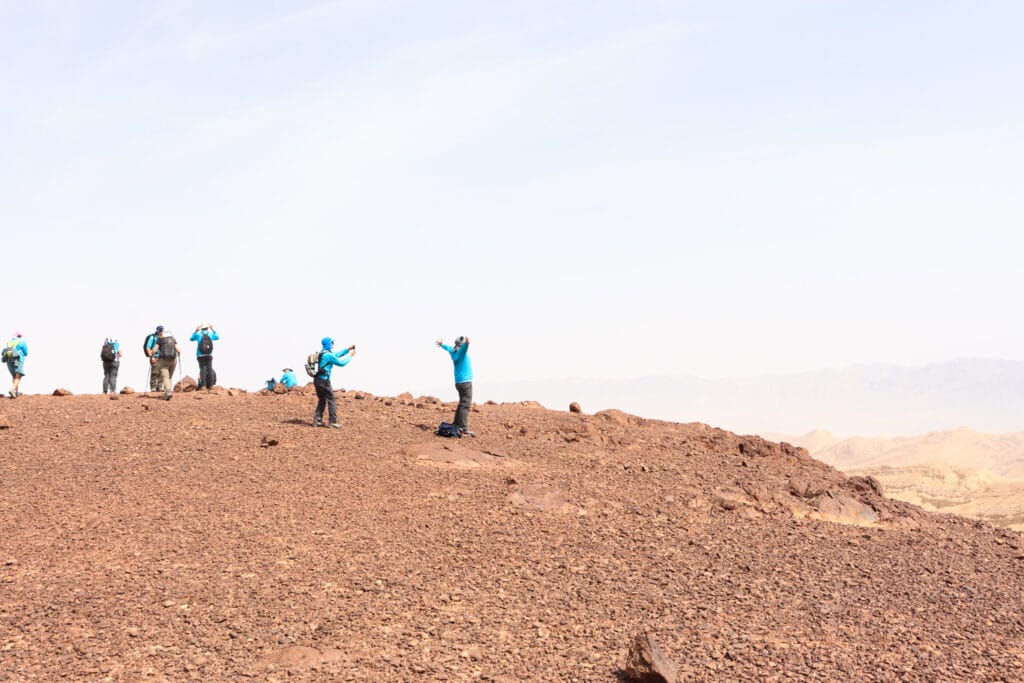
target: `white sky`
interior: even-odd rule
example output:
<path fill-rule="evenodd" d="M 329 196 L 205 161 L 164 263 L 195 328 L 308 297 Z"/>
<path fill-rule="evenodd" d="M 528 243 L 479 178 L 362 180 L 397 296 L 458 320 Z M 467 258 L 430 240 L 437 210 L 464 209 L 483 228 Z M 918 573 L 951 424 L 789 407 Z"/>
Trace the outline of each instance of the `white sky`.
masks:
<path fill-rule="evenodd" d="M 223 337 L 214 356 L 221 384 L 253 388 L 286 365 L 298 368 L 325 334 L 360 347 L 356 361 L 336 373 L 335 385 L 388 393 L 450 385 L 450 363 L 431 341 L 469 334 L 477 381 L 680 374 L 719 376 L 799 371 L 859 362 L 927 363 L 965 355 L 1023 359 L 1024 110 L 1021 2 L 717 1 L 634 0 L 418 2 L 390 0 L 334 2 L 0 2 L 0 191 L 5 291 L 0 334 L 22 329 L 30 349 L 23 391 L 98 392 L 101 378 L 99 349 L 105 335 L 121 338 L 127 352 L 120 384 L 143 385 L 141 340 L 158 323 L 185 339 L 200 321 L 213 321 Z"/>

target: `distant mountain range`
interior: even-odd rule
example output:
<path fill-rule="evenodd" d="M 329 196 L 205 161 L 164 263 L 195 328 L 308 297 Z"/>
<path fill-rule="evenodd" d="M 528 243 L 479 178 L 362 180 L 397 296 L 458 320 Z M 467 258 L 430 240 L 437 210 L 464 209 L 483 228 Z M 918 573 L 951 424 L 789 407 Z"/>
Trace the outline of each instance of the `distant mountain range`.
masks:
<path fill-rule="evenodd" d="M 799 434 L 823 427 L 840 434 L 891 436 L 950 430 L 965 426 L 984 432 L 1024 432 L 1024 362 L 988 359 L 959 359 L 943 363 L 911 367 L 877 364 L 784 375 L 709 379 L 687 376 L 664 376 L 629 379 L 568 379 L 479 384 L 481 397 L 507 401 L 536 400 L 550 408 L 565 409 L 571 401 L 578 401 L 586 412 L 616 408 L 645 417 L 684 422 L 697 421 L 743 433 L 777 432 Z"/>

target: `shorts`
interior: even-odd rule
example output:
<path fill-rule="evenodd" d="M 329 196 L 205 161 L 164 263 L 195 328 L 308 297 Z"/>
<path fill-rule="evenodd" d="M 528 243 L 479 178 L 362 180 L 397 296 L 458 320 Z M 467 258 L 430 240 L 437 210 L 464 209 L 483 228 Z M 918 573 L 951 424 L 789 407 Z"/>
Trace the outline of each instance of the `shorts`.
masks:
<path fill-rule="evenodd" d="M 16 360 L 7 361 L 7 367 L 12 377 L 18 375 L 23 376 L 25 375 L 24 368 L 24 358 L 19 358 Z"/>

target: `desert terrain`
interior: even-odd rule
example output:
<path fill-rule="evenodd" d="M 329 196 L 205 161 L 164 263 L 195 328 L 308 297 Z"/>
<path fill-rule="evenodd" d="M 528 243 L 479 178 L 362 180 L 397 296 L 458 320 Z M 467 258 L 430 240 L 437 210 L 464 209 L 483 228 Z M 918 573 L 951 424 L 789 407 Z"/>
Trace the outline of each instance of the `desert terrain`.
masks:
<path fill-rule="evenodd" d="M 765 438 L 788 442 L 806 448 L 812 456 L 851 475 L 874 477 L 881 483 L 887 496 L 922 506 L 926 510 L 952 513 L 988 522 L 996 526 L 1024 531 L 1024 433 L 990 434 L 966 428 L 936 432 L 908 437 L 880 438 L 856 437 L 841 439 L 826 431 L 817 430 L 801 436 L 789 436 L 781 434 L 764 434 Z"/>
<path fill-rule="evenodd" d="M 431 432 L 454 408 L 433 398 L 338 391 L 341 431 L 310 427 L 315 397 L 301 391 L 283 395 L 179 393 L 169 402 L 136 394 L 117 396 L 25 396 L 0 407 L 0 680 L 624 681 L 626 652 L 637 633 L 649 633 L 678 667 L 678 680 L 825 681 L 1023 680 L 1024 676 L 1024 554 L 1019 533 L 885 498 L 873 478 L 846 476 L 798 448 L 703 426 L 645 420 L 614 410 L 580 414 L 549 410 L 530 403 L 476 405 L 470 421 L 477 437 L 445 441 Z"/>

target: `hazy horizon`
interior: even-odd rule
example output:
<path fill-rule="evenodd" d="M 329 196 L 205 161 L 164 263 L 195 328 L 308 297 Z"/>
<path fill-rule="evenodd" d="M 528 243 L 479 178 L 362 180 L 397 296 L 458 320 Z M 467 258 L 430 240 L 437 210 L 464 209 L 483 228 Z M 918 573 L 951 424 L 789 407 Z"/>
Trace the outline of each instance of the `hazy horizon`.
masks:
<path fill-rule="evenodd" d="M 336 374 L 336 383 L 386 394 L 450 385 L 450 360 L 432 342 L 468 334 L 480 394 L 489 383 L 562 377 L 735 376 L 781 375 L 876 362 L 913 366 L 961 357 L 1024 360 L 1024 319 L 1014 313 L 1023 282 L 1024 95 L 1015 86 L 1024 50 L 1018 35 L 1024 6 L 1013 2 L 887 3 L 572 1 L 562 3 L 301 1 L 290 3 L 0 2 L 0 200 L 4 210 L 7 298 L 0 335 L 22 330 L 29 348 L 23 392 L 100 391 L 100 344 L 116 336 L 126 351 L 119 384 L 144 385 L 143 337 L 159 323 L 172 329 L 191 358 L 194 326 L 211 321 L 222 335 L 213 356 L 221 384 L 251 388 L 303 360 L 325 335 L 360 348 L 356 360 Z"/>

